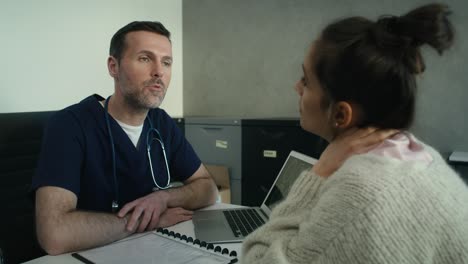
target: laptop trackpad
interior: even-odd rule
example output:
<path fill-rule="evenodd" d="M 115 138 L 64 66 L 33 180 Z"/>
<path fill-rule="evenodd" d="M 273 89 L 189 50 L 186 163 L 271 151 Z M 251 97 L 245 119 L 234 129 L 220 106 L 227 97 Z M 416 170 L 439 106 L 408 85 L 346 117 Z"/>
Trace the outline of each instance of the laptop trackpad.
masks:
<path fill-rule="evenodd" d="M 204 211 L 202 212 L 196 212 L 193 218 L 195 237 L 201 240 L 208 242 L 214 243 L 216 242 L 221 243 L 226 242 L 230 240 L 236 239 L 240 241 L 239 238 L 236 238 L 230 228 L 221 211 Z"/>
<path fill-rule="evenodd" d="M 197 219 L 195 226 L 195 231 L 196 229 L 205 230 L 210 230 L 213 232 L 215 232 L 221 230 L 225 230 L 227 226 L 226 227 L 224 219 L 199 219 L 198 221 Z"/>

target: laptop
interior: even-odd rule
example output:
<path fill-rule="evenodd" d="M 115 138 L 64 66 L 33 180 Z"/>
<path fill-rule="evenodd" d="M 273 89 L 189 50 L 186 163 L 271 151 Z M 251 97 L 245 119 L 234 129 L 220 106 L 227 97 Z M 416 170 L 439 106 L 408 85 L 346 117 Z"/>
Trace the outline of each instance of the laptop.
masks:
<path fill-rule="evenodd" d="M 275 180 L 264 200 L 261 207 L 245 207 L 239 208 L 195 211 L 192 219 L 194 226 L 196 238 L 209 243 L 226 243 L 241 242 L 245 237 L 267 221 L 273 208 L 285 198 L 296 179 L 305 171 L 311 170 L 312 167 L 318 160 L 295 151 L 291 151 Z"/>

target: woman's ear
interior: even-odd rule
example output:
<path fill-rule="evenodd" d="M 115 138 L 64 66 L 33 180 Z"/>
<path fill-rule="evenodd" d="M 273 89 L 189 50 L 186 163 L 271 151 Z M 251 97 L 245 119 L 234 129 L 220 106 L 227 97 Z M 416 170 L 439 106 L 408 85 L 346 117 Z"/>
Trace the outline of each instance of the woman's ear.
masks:
<path fill-rule="evenodd" d="M 111 77 L 116 78 L 117 78 L 118 74 L 117 75 L 119 66 L 117 59 L 115 57 L 111 56 L 109 56 L 107 62 L 108 70 Z"/>
<path fill-rule="evenodd" d="M 359 118 L 357 114 L 360 111 L 357 111 L 357 106 L 348 102 L 344 101 L 340 101 L 335 104 L 334 108 L 333 119 L 335 128 L 344 129 L 355 126 Z"/>

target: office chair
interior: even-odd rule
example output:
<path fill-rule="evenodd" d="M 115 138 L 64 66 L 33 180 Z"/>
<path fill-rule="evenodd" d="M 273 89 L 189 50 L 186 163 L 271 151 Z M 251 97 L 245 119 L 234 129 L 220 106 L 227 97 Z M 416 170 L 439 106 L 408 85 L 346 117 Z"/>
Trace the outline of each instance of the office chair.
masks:
<path fill-rule="evenodd" d="M 4 264 L 3 257 L 3 253 L 1 247 L 0 248 L 0 264 Z"/>
<path fill-rule="evenodd" d="M 38 244 L 35 233 L 34 216 L 34 204 L 33 195 L 30 191 L 32 176 L 34 175 L 40 150 L 41 142 L 45 123 L 53 112 L 27 112 L 23 113 L 0 113 L 0 203 L 5 214 L 0 219 L 0 232 L 1 264 L 8 264 L 21 263 L 41 256 L 45 254 Z"/>

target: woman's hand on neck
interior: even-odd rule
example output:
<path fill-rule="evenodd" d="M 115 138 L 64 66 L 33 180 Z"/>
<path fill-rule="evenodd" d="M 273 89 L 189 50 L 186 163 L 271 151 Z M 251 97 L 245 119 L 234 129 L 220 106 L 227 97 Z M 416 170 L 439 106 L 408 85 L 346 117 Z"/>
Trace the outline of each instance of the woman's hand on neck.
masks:
<path fill-rule="evenodd" d="M 398 130 L 392 129 L 378 129 L 374 127 L 359 128 L 353 127 L 336 134 L 322 154 L 318 162 L 314 166 L 312 170 L 314 173 L 322 177 L 330 177 L 335 171 L 339 169 L 342 165 L 351 155 L 362 154 L 367 152 L 381 143 L 381 142 L 399 132 Z"/>

